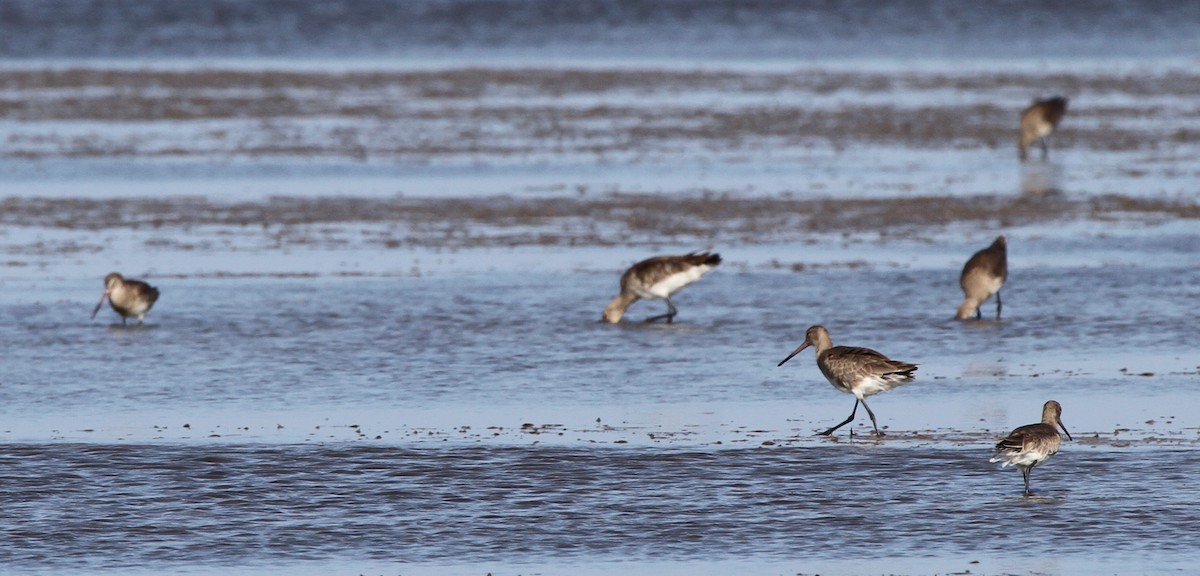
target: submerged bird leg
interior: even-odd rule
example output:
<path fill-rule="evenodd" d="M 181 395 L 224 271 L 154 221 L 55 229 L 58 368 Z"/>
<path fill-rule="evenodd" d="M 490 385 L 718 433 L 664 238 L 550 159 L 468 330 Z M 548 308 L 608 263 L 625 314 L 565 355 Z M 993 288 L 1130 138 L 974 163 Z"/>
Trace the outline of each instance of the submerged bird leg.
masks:
<path fill-rule="evenodd" d="M 873 425 L 875 434 L 879 438 L 885 435 L 879 430 L 877 425 L 875 416 L 867 404 L 866 405 L 865 400 L 860 400 L 863 406 L 867 411 L 869 415 Z"/>
<path fill-rule="evenodd" d="M 677 310 L 669 298 L 664 298 L 665 301 L 668 307 L 668 313 L 647 318 L 644 322 L 650 323 L 665 318 L 668 323 L 672 323 L 674 317 L 677 313 Z"/>
<path fill-rule="evenodd" d="M 981 311 L 981 307 L 977 307 L 976 310 L 976 320 L 980 320 L 982 317 Z"/>
<path fill-rule="evenodd" d="M 1001 317 L 1002 304 L 1000 293 L 998 290 L 996 293 L 997 306 L 996 311 L 996 318 L 998 321 Z"/>
<path fill-rule="evenodd" d="M 1022 470 L 1024 482 L 1024 497 L 1028 498 L 1031 495 L 1029 486 L 1031 469 L 1027 467 L 1023 467 Z"/>
<path fill-rule="evenodd" d="M 847 424 L 852 422 L 854 420 L 857 408 L 860 402 L 860 400 L 856 398 L 856 402 L 852 411 L 851 415 L 844 421 L 839 424 L 824 431 L 819 433 L 818 435 L 828 436 L 841 427 Z"/>

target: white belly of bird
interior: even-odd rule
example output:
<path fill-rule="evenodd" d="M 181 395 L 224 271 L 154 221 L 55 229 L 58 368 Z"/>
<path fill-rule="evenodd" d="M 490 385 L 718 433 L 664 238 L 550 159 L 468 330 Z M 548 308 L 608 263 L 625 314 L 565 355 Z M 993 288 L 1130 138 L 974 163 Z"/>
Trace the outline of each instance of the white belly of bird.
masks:
<path fill-rule="evenodd" d="M 990 460 L 992 462 L 1003 462 L 1002 467 L 1006 467 L 1011 465 L 1023 468 L 1031 468 L 1050 457 L 1054 452 L 1048 453 L 1038 450 L 1032 450 L 1018 453 L 1006 453 L 997 455 Z"/>
<path fill-rule="evenodd" d="M 704 265 L 691 268 L 685 271 L 676 273 L 668 276 L 662 280 L 650 286 L 644 291 L 639 291 L 639 296 L 646 298 L 651 298 L 664 299 L 671 296 L 687 285 L 698 279 L 706 272 L 711 269 L 711 266 Z"/>
<path fill-rule="evenodd" d="M 860 399 L 882 392 L 888 391 L 896 386 L 900 383 L 883 376 L 873 375 L 868 376 L 863 376 L 854 381 L 848 383 L 850 388 L 846 391 L 853 394 Z M 839 384 L 831 380 L 831 382 L 835 387 L 842 388 Z"/>
<path fill-rule="evenodd" d="M 1035 133 L 1037 138 L 1043 138 L 1050 134 L 1053 131 L 1054 127 L 1051 123 L 1045 121 L 1041 121 L 1036 123 L 1036 131 Z"/>
<path fill-rule="evenodd" d="M 984 287 L 987 289 L 989 296 L 995 294 L 1001 289 L 1003 282 L 1000 277 L 988 276 L 983 282 Z"/>
<path fill-rule="evenodd" d="M 149 306 L 143 301 L 139 300 L 132 305 L 127 308 L 129 315 L 133 317 L 139 317 L 145 314 L 149 310 Z"/>

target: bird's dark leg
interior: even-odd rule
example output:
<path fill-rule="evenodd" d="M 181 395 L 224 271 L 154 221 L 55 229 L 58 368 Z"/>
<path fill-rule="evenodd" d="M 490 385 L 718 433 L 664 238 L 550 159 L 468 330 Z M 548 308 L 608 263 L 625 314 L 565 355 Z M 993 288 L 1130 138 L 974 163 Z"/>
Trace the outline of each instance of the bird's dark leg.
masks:
<path fill-rule="evenodd" d="M 1045 136 L 1039 140 L 1041 146 L 1042 152 L 1041 158 L 1044 162 L 1048 157 L 1048 149 L 1047 142 Z"/>
<path fill-rule="evenodd" d="M 839 424 L 824 431 L 817 434 L 826 436 L 830 435 L 835 431 L 846 424 L 850 423 L 854 420 L 857 408 L 859 404 L 860 400 L 856 399 L 856 402 L 852 411 L 851 415 L 844 421 Z"/>
<path fill-rule="evenodd" d="M 123 326 L 126 326 L 127 324 L 127 319 L 126 317 L 122 315 L 122 322 Z"/>
<path fill-rule="evenodd" d="M 981 315 L 981 307 L 977 307 L 976 310 L 976 320 L 980 320 L 982 316 Z"/>
<path fill-rule="evenodd" d="M 1030 497 L 1029 480 L 1030 476 L 1031 468 L 1022 468 L 1023 477 L 1024 481 L 1024 497 Z"/>
<path fill-rule="evenodd" d="M 665 318 L 668 323 L 672 323 L 677 311 L 675 307 L 668 297 L 665 301 L 668 307 L 668 310 L 666 314 L 650 317 L 644 321 L 648 323 L 656 321 Z"/>
<path fill-rule="evenodd" d="M 876 437 L 881 437 L 885 435 L 879 430 L 877 425 L 875 416 L 867 404 L 866 405 L 865 400 L 861 400 L 862 405 L 866 408 L 872 422 Z"/>
<path fill-rule="evenodd" d="M 1000 293 L 1001 292 L 997 291 L 996 296 L 997 301 L 996 318 L 998 321 L 1001 317 L 1002 303 Z"/>

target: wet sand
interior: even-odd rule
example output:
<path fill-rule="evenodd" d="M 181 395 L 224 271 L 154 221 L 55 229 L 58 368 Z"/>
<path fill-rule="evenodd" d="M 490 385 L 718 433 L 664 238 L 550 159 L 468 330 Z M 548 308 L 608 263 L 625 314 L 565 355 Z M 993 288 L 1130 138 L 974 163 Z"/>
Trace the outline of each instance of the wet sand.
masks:
<path fill-rule="evenodd" d="M 1170 155 L 1174 146 L 1200 143 L 1200 112 L 1185 103 L 1200 90 L 1200 75 L 1186 69 L 1142 74 L 1131 71 L 1072 73 L 970 71 L 842 72 L 821 68 L 776 72 L 467 68 L 450 70 L 325 73 L 275 71 L 114 69 L 0 70 L 0 121 L 13 121 L 1 130 L 9 157 L 35 159 L 62 157 L 214 158 L 292 156 L 415 163 L 502 160 L 550 155 L 640 162 L 690 149 L 715 158 L 768 153 L 778 148 L 883 144 L 922 148 L 1015 149 L 1015 125 L 1019 110 L 1050 86 L 1073 98 L 1065 130 L 1054 136 L 1055 147 Z"/>
<path fill-rule="evenodd" d="M 128 236 L 131 249 L 180 255 L 250 249 L 282 252 L 289 249 L 448 250 L 537 247 L 762 246 L 821 243 L 936 242 L 941 235 L 975 229 L 1027 229 L 1034 233 L 1061 227 L 1191 223 L 1200 211 L 1192 189 L 1199 176 L 1179 162 L 1200 144 L 1200 115 L 1190 103 L 1200 88 L 1200 74 L 1175 69 L 1062 71 L 980 69 L 841 72 L 818 67 L 782 71 L 554 68 L 468 68 L 342 72 L 216 69 L 184 70 L 94 67 L 0 70 L 0 183 L 0 222 L 13 232 L 0 236 L 5 268 L 43 268 L 62 258 L 107 253 L 96 232 Z M 1015 113 L 1048 85 L 1074 96 L 1064 127 L 1052 137 L 1052 157 L 1073 156 L 1071 164 L 1015 162 Z M 323 270 L 305 269 L 285 273 L 322 274 Z"/>
<path fill-rule="evenodd" d="M 1193 199 L 1152 199 L 1114 195 L 1078 199 L 1057 195 L 946 197 L 921 196 L 886 199 L 827 198 L 819 199 L 749 198 L 718 194 L 683 195 L 583 194 L 568 197 L 516 198 L 375 198 L 369 197 L 299 198 L 277 197 L 261 202 L 223 202 L 202 198 L 117 198 L 100 200 L 9 197 L 0 201 L 0 224 L 17 229 L 40 229 L 79 233 L 57 243 L 18 234 L 0 236 L 8 267 L 35 266 L 68 255 L 103 251 L 94 234 L 117 230 L 133 232 L 147 250 L 185 252 L 224 250 L 233 245 L 279 250 L 302 246 L 335 249 L 450 249 L 596 246 L 601 247 L 668 244 L 701 246 L 714 243 L 745 246 L 813 243 L 871 221 L 871 233 L 841 237 L 839 242 L 930 242 L 950 230 L 975 227 L 1000 229 L 1085 223 L 1101 226 L 1114 221 L 1168 223 L 1200 220 L 1200 204 Z"/>

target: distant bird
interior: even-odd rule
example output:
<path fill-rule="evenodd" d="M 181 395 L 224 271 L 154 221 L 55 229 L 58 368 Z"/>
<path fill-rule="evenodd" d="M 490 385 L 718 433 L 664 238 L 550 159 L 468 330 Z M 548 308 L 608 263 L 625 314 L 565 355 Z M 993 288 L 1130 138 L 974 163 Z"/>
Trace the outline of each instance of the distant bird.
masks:
<path fill-rule="evenodd" d="M 698 279 L 704 274 L 722 262 L 719 254 L 706 252 L 694 252 L 681 256 L 658 256 L 641 261 L 629 268 L 620 278 L 620 293 L 608 304 L 603 313 L 602 320 L 611 323 L 618 323 L 629 306 L 640 299 L 658 299 L 665 300 L 668 310 L 666 314 L 647 318 L 646 323 L 665 318 L 667 323 L 671 323 L 676 315 L 677 311 L 670 298 L 680 290 Z"/>
<path fill-rule="evenodd" d="M 1022 112 L 1020 123 L 1019 156 L 1022 161 L 1026 160 L 1028 147 L 1035 142 L 1040 142 L 1043 160 L 1047 159 L 1048 153 L 1046 138 L 1054 131 L 1066 112 L 1069 99 L 1062 97 L 1055 97 L 1036 101 Z"/>
<path fill-rule="evenodd" d="M 996 295 L 996 319 L 1000 319 L 1002 308 L 1000 291 L 1007 278 L 1007 248 L 1005 235 L 997 237 L 990 246 L 975 253 L 965 264 L 960 275 L 960 285 L 964 294 L 964 298 L 956 314 L 957 319 L 964 320 L 969 319 L 973 316 L 977 319 L 982 317 L 980 307 L 991 295 Z"/>
<path fill-rule="evenodd" d="M 866 408 L 871 419 L 876 437 L 884 435 L 878 428 L 875 416 L 865 401 L 865 397 L 880 393 L 913 381 L 918 365 L 889 359 L 875 350 L 859 347 L 833 346 L 828 331 L 820 324 L 807 329 L 805 341 L 776 366 L 781 366 L 809 346 L 815 346 L 817 366 L 828 381 L 838 390 L 856 396 L 856 402 L 851 414 L 845 421 L 818 434 L 829 435 L 841 427 L 853 421 L 859 402 Z"/>
<path fill-rule="evenodd" d="M 159 290 L 142 281 L 130 279 L 126 280 L 121 274 L 114 272 L 105 276 L 105 284 L 106 288 L 100 300 L 94 309 L 91 316 L 93 320 L 107 298 L 114 311 L 121 315 L 124 325 L 128 317 L 136 317 L 140 323 L 144 321 L 145 314 L 149 311 L 159 297 Z"/>
<path fill-rule="evenodd" d="M 1052 399 L 1044 404 L 1041 422 L 1016 428 L 1005 438 L 996 444 L 994 456 L 989 461 L 994 462 L 1003 462 L 1002 468 L 1013 465 L 1021 469 L 1024 480 L 1024 497 L 1030 497 L 1029 481 L 1031 470 L 1057 452 L 1062 442 L 1057 429 L 1061 428 L 1068 438 L 1073 440 L 1061 420 L 1062 405 Z"/>

